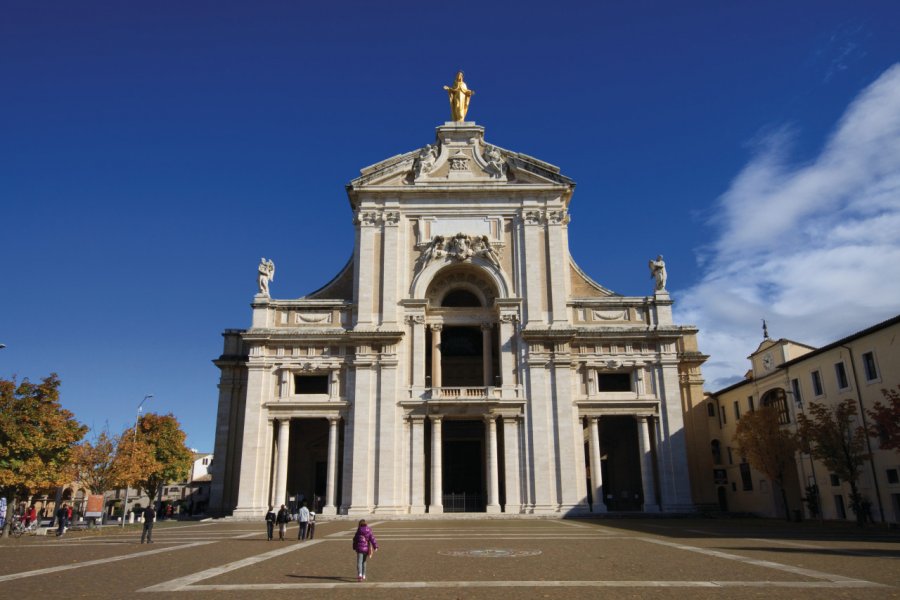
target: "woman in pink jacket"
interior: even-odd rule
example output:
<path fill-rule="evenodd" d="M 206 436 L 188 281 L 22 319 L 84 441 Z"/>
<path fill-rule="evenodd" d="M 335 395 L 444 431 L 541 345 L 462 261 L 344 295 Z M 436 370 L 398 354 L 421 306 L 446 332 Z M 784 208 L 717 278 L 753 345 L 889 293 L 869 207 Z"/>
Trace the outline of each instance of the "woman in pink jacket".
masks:
<path fill-rule="evenodd" d="M 353 548 L 357 555 L 357 563 L 358 581 L 362 581 L 366 579 L 366 564 L 369 557 L 371 557 L 378 548 L 377 542 L 371 530 L 364 519 L 359 521 L 358 528 L 353 538 Z"/>

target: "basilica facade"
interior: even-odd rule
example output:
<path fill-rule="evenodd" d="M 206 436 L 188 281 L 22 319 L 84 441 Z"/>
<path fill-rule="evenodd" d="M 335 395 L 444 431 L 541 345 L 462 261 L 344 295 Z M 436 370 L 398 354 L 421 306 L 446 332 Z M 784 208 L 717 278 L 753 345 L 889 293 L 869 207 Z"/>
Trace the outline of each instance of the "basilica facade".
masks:
<path fill-rule="evenodd" d="M 485 142 L 484 127 L 462 120 L 438 126 L 434 143 L 365 168 L 347 187 L 356 233 L 354 257 L 328 285 L 297 300 L 270 297 L 271 260 L 260 265 L 260 293 L 253 299 L 251 328 L 224 331 L 224 353 L 214 362 L 221 370 L 211 501 L 212 514 L 254 518 L 294 497 L 317 498 L 323 514 L 382 515 L 464 512 L 571 515 L 611 511 L 682 512 L 693 508 L 688 441 L 693 409 L 703 405 L 695 327 L 674 325 L 662 258 L 650 264 L 657 281 L 652 296 L 622 296 L 593 281 L 571 260 L 568 242 L 568 210 L 575 184 L 553 165 Z"/>

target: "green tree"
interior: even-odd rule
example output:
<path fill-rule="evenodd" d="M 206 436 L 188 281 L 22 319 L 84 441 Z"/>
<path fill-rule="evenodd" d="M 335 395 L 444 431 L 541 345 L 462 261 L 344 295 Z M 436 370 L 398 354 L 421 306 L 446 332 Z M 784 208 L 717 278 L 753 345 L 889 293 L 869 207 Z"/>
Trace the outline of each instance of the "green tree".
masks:
<path fill-rule="evenodd" d="M 746 413 L 737 424 L 735 439 L 741 453 L 753 468 L 763 473 L 776 484 L 780 492 L 786 518 L 790 520 L 790 513 L 785 486 L 785 480 L 789 469 L 794 462 L 795 453 L 799 446 L 797 437 L 779 423 L 779 410 L 773 406 L 768 406 Z"/>
<path fill-rule="evenodd" d="M 183 481 L 189 474 L 193 459 L 191 451 L 185 446 L 186 435 L 181 429 L 179 422 L 172 414 L 162 415 L 147 413 L 140 418 L 136 430 L 128 429 L 120 437 L 119 449 L 117 455 L 118 467 L 123 477 L 122 481 L 130 483 L 147 494 L 153 503 L 158 492 L 163 484 L 173 481 Z"/>
<path fill-rule="evenodd" d="M 881 390 L 887 404 L 882 404 L 879 400 L 867 412 L 873 422 L 869 427 L 869 435 L 878 439 L 881 449 L 889 449 L 900 450 L 900 385 L 895 388 Z"/>
<path fill-rule="evenodd" d="M 863 427 L 856 425 L 856 404 L 851 398 L 833 406 L 810 402 L 807 411 L 810 416 L 801 413 L 798 418 L 799 434 L 805 449 L 816 459 L 821 461 L 830 471 L 849 484 L 851 489 L 851 506 L 856 516 L 858 524 L 862 525 L 865 518 L 863 498 L 858 490 L 858 482 L 861 468 L 869 458 L 866 443 L 867 433 Z"/>
<path fill-rule="evenodd" d="M 0 533 L 0 537 L 6 535 L 16 502 L 27 499 L 29 495 L 40 489 L 62 485 L 70 481 L 73 476 L 70 460 L 71 450 L 85 434 L 88 429 L 76 421 L 73 414 L 59 404 L 59 389 L 60 381 L 56 374 L 52 374 L 38 383 L 33 383 L 26 378 L 20 384 L 14 379 L 0 379 L 0 495 L 8 499 L 6 525 Z"/>

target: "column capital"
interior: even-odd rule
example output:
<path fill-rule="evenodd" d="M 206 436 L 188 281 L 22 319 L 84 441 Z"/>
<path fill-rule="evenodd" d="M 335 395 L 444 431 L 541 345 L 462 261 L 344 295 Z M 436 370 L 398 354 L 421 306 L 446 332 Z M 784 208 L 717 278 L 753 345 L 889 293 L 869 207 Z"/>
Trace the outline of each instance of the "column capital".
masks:
<path fill-rule="evenodd" d="M 433 323 L 429 324 L 429 326 L 432 331 L 439 332 L 441 331 L 443 327 L 443 323 Z"/>
<path fill-rule="evenodd" d="M 441 422 L 444 417 L 444 415 L 429 415 L 428 418 L 433 422 Z"/>
<path fill-rule="evenodd" d="M 491 322 L 483 322 L 479 324 L 482 331 L 492 331 L 494 326 L 495 325 Z"/>
<path fill-rule="evenodd" d="M 407 421 L 414 422 L 418 421 L 423 423 L 425 419 L 425 415 L 419 414 L 410 414 L 406 416 Z"/>

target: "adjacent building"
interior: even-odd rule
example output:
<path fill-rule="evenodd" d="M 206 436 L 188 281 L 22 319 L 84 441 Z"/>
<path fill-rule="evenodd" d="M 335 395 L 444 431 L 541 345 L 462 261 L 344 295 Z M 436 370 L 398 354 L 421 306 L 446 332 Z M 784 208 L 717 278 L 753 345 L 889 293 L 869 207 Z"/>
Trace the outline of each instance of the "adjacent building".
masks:
<path fill-rule="evenodd" d="M 223 354 L 215 361 L 221 372 L 210 512 L 255 518 L 292 497 L 321 498 L 323 514 L 437 514 L 456 511 L 521 514 L 572 514 L 614 510 L 682 512 L 693 508 L 684 416 L 689 407 L 703 404 L 700 365 L 706 358 L 697 350 L 694 327 L 674 324 L 662 257 L 650 262 L 656 290 L 648 296 L 622 296 L 593 281 L 569 255 L 569 207 L 576 184 L 552 164 L 486 142 L 483 126 L 455 120 L 437 127 L 434 142 L 367 167 L 346 186 L 356 234 L 352 260 L 327 285 L 299 299 L 279 299 L 269 294 L 274 262 L 262 260 L 250 328 L 225 330 Z"/>
<path fill-rule="evenodd" d="M 737 424 L 745 413 L 761 406 L 776 406 L 780 412 L 782 425 L 796 432 L 798 415 L 804 412 L 811 402 L 832 406 L 849 398 L 858 407 L 856 424 L 865 427 L 871 424 L 868 414 L 875 402 L 885 402 L 884 390 L 896 389 L 900 382 L 900 320 L 899 316 L 819 348 L 785 339 L 765 339 L 749 357 L 751 368 L 744 380 L 707 396 L 706 411 L 709 466 L 705 477 L 706 487 L 715 489 L 716 500 L 721 510 L 751 513 L 774 517 L 785 516 L 780 496 L 766 477 L 747 464 L 733 440 Z M 804 498 L 815 496 L 825 519 L 856 518 L 851 510 L 849 485 L 807 454 L 798 453 L 786 484 L 789 509 L 803 512 L 807 518 L 815 517 Z M 859 485 L 860 493 L 872 504 L 871 515 L 875 521 L 898 523 L 900 517 L 900 452 L 880 449 L 878 437 L 869 437 L 867 447 L 873 459 L 863 466 Z"/>

